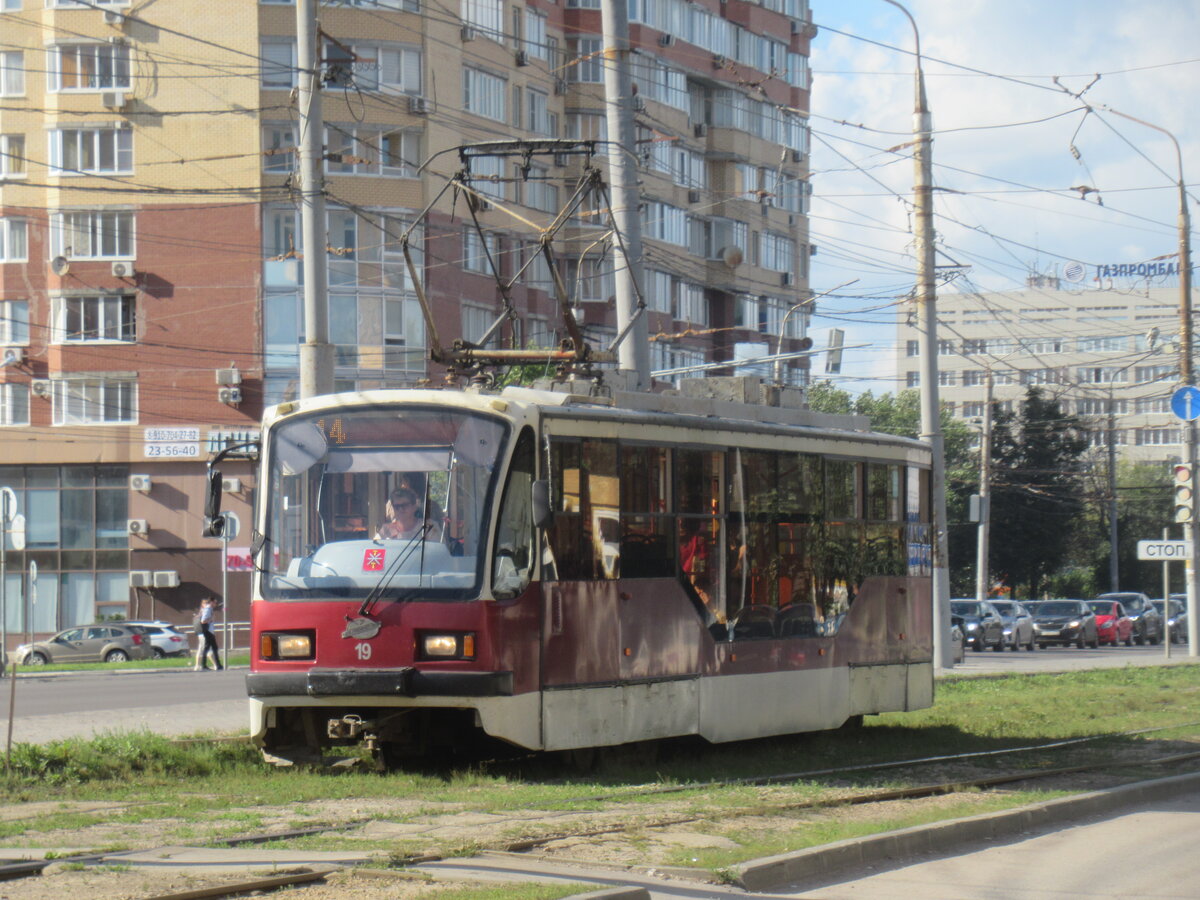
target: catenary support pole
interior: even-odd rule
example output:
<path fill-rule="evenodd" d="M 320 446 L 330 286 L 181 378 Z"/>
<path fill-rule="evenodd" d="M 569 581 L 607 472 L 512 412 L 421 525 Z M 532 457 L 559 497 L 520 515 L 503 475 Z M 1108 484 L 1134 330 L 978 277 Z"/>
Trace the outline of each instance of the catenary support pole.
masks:
<path fill-rule="evenodd" d="M 604 53 L 605 108 L 609 142 L 608 163 L 614 222 L 625 246 L 628 263 L 616 252 L 615 289 L 617 328 L 618 334 L 623 333 L 633 317 L 638 317 L 618 348 L 620 368 L 634 374 L 639 388 L 648 389 L 651 384 L 648 332 L 645 315 L 637 316 L 637 294 L 634 285 L 642 283 L 642 251 L 639 186 L 636 165 L 636 137 L 629 61 L 630 55 L 628 9 L 624 0 L 602 0 L 601 6 Z"/>
<path fill-rule="evenodd" d="M 324 130 L 321 102 L 322 68 L 320 64 L 317 19 L 317 0 L 296 0 L 299 134 L 299 183 L 304 284 L 304 327 L 305 341 L 299 348 L 300 372 L 300 395 L 304 398 L 332 392 L 333 384 L 333 348 L 328 339 L 327 234 L 323 176 Z"/>

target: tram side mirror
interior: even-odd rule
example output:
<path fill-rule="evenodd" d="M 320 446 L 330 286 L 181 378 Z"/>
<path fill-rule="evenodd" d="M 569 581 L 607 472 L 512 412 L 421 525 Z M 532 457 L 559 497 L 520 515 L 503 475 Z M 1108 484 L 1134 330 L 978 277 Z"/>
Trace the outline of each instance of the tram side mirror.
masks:
<path fill-rule="evenodd" d="M 207 537 L 222 537 L 226 520 L 221 514 L 222 490 L 222 476 L 220 470 L 212 469 L 208 475 L 208 482 L 205 500 L 205 517 L 202 534 Z"/>
<path fill-rule="evenodd" d="M 535 526 L 543 529 L 549 527 L 553 521 L 553 511 L 550 499 L 550 486 L 548 481 L 544 480 L 533 481 L 531 488 L 532 496 L 532 509 Z"/>

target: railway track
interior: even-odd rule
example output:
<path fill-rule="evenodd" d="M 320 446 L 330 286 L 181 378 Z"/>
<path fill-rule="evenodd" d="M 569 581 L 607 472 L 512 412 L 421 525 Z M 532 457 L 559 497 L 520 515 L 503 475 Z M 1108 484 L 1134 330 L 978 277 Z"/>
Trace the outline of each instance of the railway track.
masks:
<path fill-rule="evenodd" d="M 924 766 L 969 763 L 975 761 L 1074 751 L 1082 745 L 1165 730 L 1196 729 L 1200 721 L 1170 726 L 1000 749 L 705 782 L 592 793 L 558 801 L 559 805 L 612 803 L 690 792 L 711 792 L 751 786 L 777 786 L 823 778 L 847 778 L 882 770 L 908 770 L 916 774 Z M 722 820 L 768 816 L 791 816 L 801 812 L 985 791 L 1013 784 L 1067 776 L 1114 767 L 1114 760 L 1108 756 L 1079 765 L 1013 764 L 1004 771 L 975 777 L 923 782 L 906 787 L 834 792 L 826 796 L 799 800 L 778 799 L 719 809 Z M 617 823 L 599 822 L 592 826 L 556 829 L 532 837 L 471 842 L 474 852 L 532 853 L 558 842 L 603 839 L 697 824 L 712 819 L 712 810 L 645 817 Z M 271 878 L 236 879 L 182 893 L 162 893 L 146 900 L 186 900 L 232 896 L 255 891 L 275 891 L 326 880 L 338 868 L 310 864 L 291 871 L 273 874 Z M 238 835 L 197 844 L 197 848 L 235 848 L 355 831 L 372 820 L 368 816 L 345 821 L 288 830 Z M 22 861 L 0 866 L 0 881 L 40 876 L 51 861 L 80 867 L 121 866 L 121 852 L 45 860 Z M 1199 750 L 1137 759 L 1138 767 L 1151 768 L 1178 765 L 1200 759 Z M 426 852 L 391 858 L 388 865 L 397 869 L 443 860 L 448 854 Z M 512 827 L 529 827 L 529 819 L 514 817 L 507 820 Z M 212 863 L 195 864 L 198 872 Z M 505 819 L 491 824 L 503 828 Z"/>

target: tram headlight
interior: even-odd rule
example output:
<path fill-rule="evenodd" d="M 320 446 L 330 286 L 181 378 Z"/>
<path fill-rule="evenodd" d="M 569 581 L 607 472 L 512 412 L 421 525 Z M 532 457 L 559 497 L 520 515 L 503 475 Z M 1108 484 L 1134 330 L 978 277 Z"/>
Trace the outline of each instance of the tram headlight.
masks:
<path fill-rule="evenodd" d="M 470 659 L 475 657 L 475 635 L 471 633 L 425 633 L 420 638 L 420 649 L 422 657 L 426 659 Z"/>
<path fill-rule="evenodd" d="M 292 633 L 264 632 L 260 635 L 260 656 L 264 659 L 314 659 L 313 635 L 303 633 Z"/>

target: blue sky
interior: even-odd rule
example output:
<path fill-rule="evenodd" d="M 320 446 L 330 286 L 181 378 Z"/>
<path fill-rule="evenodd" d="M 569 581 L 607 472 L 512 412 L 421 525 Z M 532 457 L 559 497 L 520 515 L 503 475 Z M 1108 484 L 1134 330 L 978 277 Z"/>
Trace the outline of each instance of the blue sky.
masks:
<path fill-rule="evenodd" d="M 1097 264 L 1145 261 L 1178 250 L 1178 163 L 1169 137 L 1103 109 L 1108 107 L 1168 130 L 1182 145 L 1184 177 L 1200 199 L 1200 4 L 1192 0 L 907 0 L 901 0 L 917 22 L 934 131 L 933 151 L 938 264 L 967 267 L 938 292 L 1018 290 L 1030 272 L 1057 273 L 1068 260 L 1085 264 L 1089 286 Z M 913 166 L 905 151 L 888 152 L 912 138 L 914 32 L 902 12 L 883 0 L 810 0 L 818 34 L 812 45 L 812 241 L 818 249 L 812 260 L 811 287 L 818 294 L 854 278 L 859 281 L 822 300 L 810 333 L 820 349 L 831 326 L 846 329 L 845 344 L 870 346 L 846 351 L 840 387 L 892 391 L 895 311 L 914 281 L 910 213 Z M 1191 201 L 1193 260 L 1200 254 L 1196 233 L 1200 207 Z M 820 378 L 825 360 L 816 358 L 813 373 Z"/>

